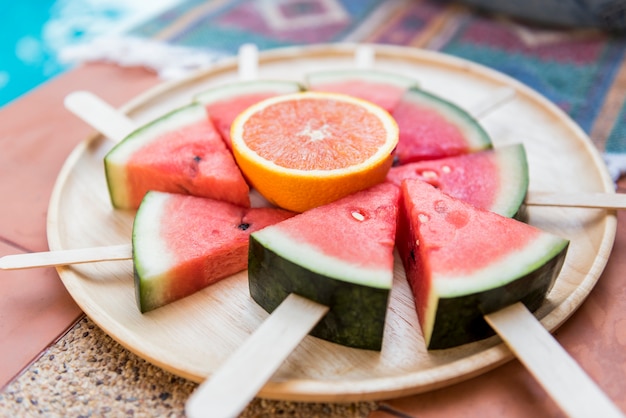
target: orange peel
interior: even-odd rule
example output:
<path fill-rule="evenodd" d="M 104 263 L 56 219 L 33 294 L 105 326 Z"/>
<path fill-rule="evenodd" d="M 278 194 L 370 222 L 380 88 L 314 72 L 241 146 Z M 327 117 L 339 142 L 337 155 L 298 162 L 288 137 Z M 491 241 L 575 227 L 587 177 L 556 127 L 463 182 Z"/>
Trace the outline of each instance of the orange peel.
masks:
<path fill-rule="evenodd" d="M 310 91 L 273 97 L 262 101 L 245 110 L 234 121 L 231 128 L 233 152 L 238 165 L 251 185 L 271 203 L 288 210 L 300 212 L 329 203 L 340 198 L 384 181 L 393 159 L 393 153 L 398 141 L 398 127 L 392 116 L 382 108 L 370 102 L 342 94 Z"/>

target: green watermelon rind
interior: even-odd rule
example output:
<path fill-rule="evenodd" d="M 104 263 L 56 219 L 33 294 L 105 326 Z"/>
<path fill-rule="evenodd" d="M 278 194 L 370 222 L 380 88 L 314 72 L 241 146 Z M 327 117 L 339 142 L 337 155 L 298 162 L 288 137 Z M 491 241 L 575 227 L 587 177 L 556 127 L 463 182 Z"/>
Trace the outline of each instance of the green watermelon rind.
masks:
<path fill-rule="evenodd" d="M 403 99 L 414 103 L 427 104 L 429 107 L 440 110 L 442 114 L 450 121 L 461 128 L 466 135 L 470 152 L 492 148 L 493 146 L 490 136 L 478 121 L 471 114 L 461 107 L 439 96 L 422 89 L 413 87 L 408 90 Z"/>
<path fill-rule="evenodd" d="M 527 215 L 525 201 L 528 190 L 529 182 L 529 173 L 527 155 L 523 144 L 513 144 L 494 149 L 497 162 L 500 169 L 498 170 L 499 178 L 500 190 L 489 210 L 496 213 L 522 221 L 527 221 Z"/>
<path fill-rule="evenodd" d="M 173 264 L 168 256 L 169 252 L 161 237 L 160 230 L 160 225 L 154 221 L 163 218 L 162 214 L 169 195 L 165 193 L 149 191 L 144 197 L 141 204 L 136 213 L 132 231 L 133 259 L 136 269 L 140 272 L 142 276 L 150 276 L 159 271 L 163 271 Z"/>
<path fill-rule="evenodd" d="M 165 274 L 174 263 L 169 250 L 161 237 L 159 225 L 155 220 L 162 219 L 162 214 L 169 195 L 165 193 L 155 192 L 148 192 L 144 197 L 141 204 L 136 213 L 133 224 L 132 237 L 134 276 L 137 304 L 142 313 L 153 309 L 156 301 L 163 300 L 162 291 L 165 287 L 163 283 L 168 280 Z"/>
<path fill-rule="evenodd" d="M 493 148 L 493 144 L 489 135 L 479 122 L 468 112 L 459 106 L 439 96 L 426 91 L 418 87 L 411 87 L 405 93 L 402 98 L 403 102 L 418 104 L 437 111 L 442 116 L 450 123 L 458 127 L 464 134 L 468 152 L 474 152 Z M 406 163 L 400 160 L 400 164 Z"/>
<path fill-rule="evenodd" d="M 468 204 L 453 198 L 418 180 L 409 180 L 413 184 L 403 183 L 404 193 L 410 188 L 414 202 L 431 202 L 434 211 L 439 212 L 439 200 L 455 202 L 467 210 L 476 212 L 477 230 L 465 233 L 479 234 L 473 247 L 467 247 L 468 254 L 455 252 L 455 257 L 460 261 L 452 267 L 445 267 L 447 271 L 430 271 L 430 261 L 422 258 L 420 247 L 427 244 L 423 239 L 417 228 L 433 232 L 433 226 L 424 225 L 430 221 L 430 216 L 414 208 L 420 215 L 412 219 L 405 200 L 400 206 L 397 239 L 396 243 L 409 281 L 414 292 L 426 292 L 426 309 L 421 312 L 421 306 L 416 305 L 426 345 L 429 350 L 450 348 L 477 341 L 494 335 L 483 316 L 520 301 L 533 311 L 541 305 L 556 280 L 564 263 L 569 245 L 569 240 L 531 226 L 514 225 L 515 221 L 490 212 L 474 208 Z M 534 230 L 522 244 L 516 243 L 516 236 L 510 236 L 511 246 L 498 248 L 498 257 L 490 259 L 488 265 L 469 267 L 462 261 L 464 256 L 471 258 L 474 251 L 482 245 L 490 246 L 490 240 L 484 234 L 507 234 L 508 226 Z M 482 232 L 486 227 L 480 221 L 490 221 L 501 220 L 497 230 Z M 433 274 L 428 279 L 430 286 L 425 288 L 421 287 L 422 274 Z M 438 250 L 440 245 L 432 242 L 432 248 Z M 453 249 L 444 246 L 444 251 Z M 417 281 L 411 282 L 414 274 Z M 451 213 L 464 209 L 453 209 Z M 474 235 L 466 235 L 471 239 Z"/>
<path fill-rule="evenodd" d="M 125 164 L 132 155 L 146 145 L 164 134 L 193 123 L 207 120 L 206 110 L 200 105 L 194 103 L 175 109 L 133 131 L 111 149 L 104 158 L 105 174 L 110 197 L 114 207 L 126 207 L 125 203 L 128 199 L 128 190 L 123 186 L 127 184 Z"/>
<path fill-rule="evenodd" d="M 209 89 L 194 95 L 192 102 L 207 105 L 221 100 L 233 98 L 243 95 L 266 93 L 285 94 L 301 92 L 306 89 L 300 82 L 285 80 L 271 80 L 259 79 L 257 80 L 241 81 L 220 85 Z"/>
<path fill-rule="evenodd" d="M 433 280 L 434 289 L 440 298 L 454 298 L 473 293 L 488 291 L 495 288 L 505 286 L 518 279 L 529 275 L 562 252 L 568 246 L 568 241 L 564 239 L 548 233 L 543 233 L 523 248 L 516 249 L 498 260 L 492 261 L 490 265 L 474 271 L 470 274 L 464 274 L 460 276 L 439 276 Z"/>
<path fill-rule="evenodd" d="M 287 235 L 282 233 L 279 228 L 266 228 L 252 234 L 257 242 L 295 265 L 300 265 L 306 270 L 319 275 L 348 283 L 367 286 L 371 288 L 390 289 L 393 281 L 393 274 L 387 269 L 379 269 L 367 268 L 347 262 L 338 257 L 325 254 L 312 245 L 292 239 Z"/>
<path fill-rule="evenodd" d="M 454 196 L 446 187 L 446 169 L 455 170 L 459 163 L 454 164 L 456 160 L 463 161 L 468 157 L 477 156 L 481 153 L 490 153 L 493 157 L 491 161 L 498 167 L 496 181 L 499 187 L 492 203 L 486 209 L 506 217 L 514 218 L 521 221 L 527 221 L 527 214 L 525 202 L 529 184 L 529 174 L 527 156 L 524 145 L 518 143 L 481 151 L 475 154 L 468 154 L 421 162 L 417 162 L 391 168 L 406 174 L 408 168 L 413 173 L 429 171 L 431 166 L 435 165 L 433 177 L 435 184 L 439 182 L 442 190 Z M 398 186 L 402 185 L 400 180 L 411 176 L 392 176 L 387 179 Z M 462 180 L 473 181 L 469 177 Z M 463 162 L 463 166 L 468 163 Z M 425 181 L 430 182 L 427 178 Z"/>
<path fill-rule="evenodd" d="M 456 297 L 443 297 L 439 298 L 434 316 L 435 324 L 427 344 L 428 350 L 446 349 L 481 340 L 496 334 L 484 319 L 484 315 L 497 311 L 516 302 L 521 302 L 532 312 L 536 311 L 545 301 L 546 296 L 553 286 L 564 263 L 569 243 L 566 239 L 559 244 L 554 246 L 551 253 L 538 259 L 535 263 L 528 267 L 527 272 L 506 283 L 487 289 Z"/>
<path fill-rule="evenodd" d="M 385 322 L 390 292 L 390 288 L 377 288 L 352 282 L 340 280 L 317 273 L 292 262 L 283 256 L 267 248 L 257 240 L 258 233 L 253 233 L 250 239 L 248 269 L 248 280 L 250 293 L 253 299 L 268 312 L 273 312 L 291 292 L 330 307 L 329 311 L 311 332 L 311 335 L 350 347 L 371 350 L 381 350 Z"/>
<path fill-rule="evenodd" d="M 339 69 L 333 70 L 323 70 L 312 72 L 305 74 L 305 84 L 306 88 L 314 88 L 315 85 L 331 82 L 351 81 L 358 80 L 368 81 L 378 83 L 387 84 L 407 89 L 411 87 L 420 85 L 416 79 L 398 74 L 379 70 L 369 69 L 351 69 L 347 70 Z"/>

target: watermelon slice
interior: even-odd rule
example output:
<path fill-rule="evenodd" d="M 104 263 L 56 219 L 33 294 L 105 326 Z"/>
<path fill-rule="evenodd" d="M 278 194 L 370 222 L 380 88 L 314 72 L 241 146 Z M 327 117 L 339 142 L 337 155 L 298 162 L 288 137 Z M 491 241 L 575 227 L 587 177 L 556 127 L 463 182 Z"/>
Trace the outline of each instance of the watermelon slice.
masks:
<path fill-rule="evenodd" d="M 514 217 L 519 220 L 525 220 L 524 200 L 528 189 L 529 178 L 526 153 L 523 144 L 514 144 L 484 151 L 452 157 L 412 163 L 400 166 L 392 167 L 387 176 L 388 181 L 400 186 L 404 179 L 417 178 L 432 185 L 451 196 L 469 203 L 480 208 L 486 209 L 507 217 Z"/>
<path fill-rule="evenodd" d="M 306 85 L 308 90 L 341 93 L 367 100 L 376 104 L 391 112 L 399 102 L 402 96 L 409 87 L 417 86 L 417 81 L 409 77 L 377 70 L 367 70 L 352 69 L 348 70 L 332 70 L 313 72 L 306 74 Z"/>
<path fill-rule="evenodd" d="M 194 101 L 203 104 L 206 108 L 211 119 L 223 138 L 229 150 L 232 150 L 230 138 L 230 127 L 235 118 L 244 110 L 252 105 L 270 97 L 279 95 L 299 92 L 304 90 L 303 86 L 297 82 L 278 80 L 252 80 L 248 81 L 242 81 L 218 86 L 198 94 L 194 97 Z"/>
<path fill-rule="evenodd" d="M 392 113 L 398 124 L 399 130 L 399 141 L 396 151 L 396 166 L 412 162 L 442 158 L 488 149 L 492 147 L 490 137 L 477 121 L 461 108 L 452 103 L 418 88 L 410 88 L 404 95 Z"/>
<path fill-rule="evenodd" d="M 397 245 L 414 297 L 419 320 L 428 349 L 449 348 L 488 337 L 494 334 L 482 316 L 521 300 L 532 312 L 538 308 L 551 288 L 564 262 L 568 241 L 527 224 L 480 209 L 462 201 L 452 198 L 425 182 L 409 178 L 403 182 L 397 234 Z"/>
<path fill-rule="evenodd" d="M 189 105 L 173 111 L 133 132 L 109 152 L 104 159 L 107 182 L 113 206 L 120 209 L 137 209 L 147 191 L 152 190 L 193 195 L 217 199 L 243 206 L 250 206 L 249 188 L 231 154 L 226 148 L 221 138 L 208 118 L 204 107 L 200 105 Z"/>
<path fill-rule="evenodd" d="M 313 330 L 312 335 L 348 346 L 380 351 L 390 290 L 393 278 L 393 256 L 399 189 L 392 184 L 383 183 L 326 205 L 317 207 L 275 225 L 267 227 L 251 235 L 248 272 L 250 292 L 253 299 L 266 310 L 271 312 L 292 292 L 330 307 L 329 312 Z"/>
<path fill-rule="evenodd" d="M 246 208 L 215 200 L 185 195 L 151 191 L 146 194 L 135 218 L 132 236 L 137 303 L 141 312 L 147 312 L 192 294 L 209 285 L 247 268 L 248 237 L 251 232 L 293 216 L 292 212 L 271 208 Z"/>

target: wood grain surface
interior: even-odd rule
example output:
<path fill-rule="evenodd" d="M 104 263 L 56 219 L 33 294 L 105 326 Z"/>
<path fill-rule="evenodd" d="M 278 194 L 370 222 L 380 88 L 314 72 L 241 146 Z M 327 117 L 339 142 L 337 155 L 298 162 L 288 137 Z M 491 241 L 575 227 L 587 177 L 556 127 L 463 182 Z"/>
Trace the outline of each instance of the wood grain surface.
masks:
<path fill-rule="evenodd" d="M 87 315 L 117 341 L 143 358 L 171 372 L 198 382 L 211 375 L 219 366 L 268 316 L 248 295 L 246 272 L 237 274 L 188 298 L 143 315 L 136 308 L 131 261 L 113 261 L 102 263 L 59 268 L 59 274 L 69 292 Z M 493 368 L 511 359 L 512 355 L 497 337 L 447 350 L 425 351 L 411 296 L 400 262 L 396 260 L 395 279 L 387 318 L 383 350 L 379 352 L 347 348 L 308 336 L 260 392 L 260 396 L 287 400 L 340 401 L 388 398 L 423 392 L 464 380 Z M 555 106 L 523 85 L 499 73 L 469 62 L 436 53 L 400 47 L 377 46 L 374 67 L 415 77 L 425 89 L 467 108 L 506 85 L 515 89 L 517 97 L 480 120 L 497 146 L 522 141 L 528 154 L 531 191 L 612 193 L 614 187 L 597 152 L 582 130 Z M 113 143 L 99 136 L 92 136 L 79 145 L 68 159 L 58 178 L 50 203 L 48 217 L 48 237 L 50 249 L 57 250 L 129 243 L 134 212 L 113 210 L 109 201 L 102 159 Z M 531 207 L 529 223 L 572 240 L 562 272 L 544 304 L 536 314 L 547 329 L 554 330 L 572 314 L 591 291 L 605 265 L 615 239 L 616 221 L 614 213 L 599 209 Z M 174 108 L 188 103 L 193 95 L 209 87 L 237 79 L 237 66 L 235 60 L 220 63 L 211 69 L 179 82 L 160 85 L 121 108 L 136 123 L 144 123 Z M 276 50 L 260 55 L 259 78 L 301 79 L 307 71 L 353 66 L 354 47 L 350 44 Z"/>

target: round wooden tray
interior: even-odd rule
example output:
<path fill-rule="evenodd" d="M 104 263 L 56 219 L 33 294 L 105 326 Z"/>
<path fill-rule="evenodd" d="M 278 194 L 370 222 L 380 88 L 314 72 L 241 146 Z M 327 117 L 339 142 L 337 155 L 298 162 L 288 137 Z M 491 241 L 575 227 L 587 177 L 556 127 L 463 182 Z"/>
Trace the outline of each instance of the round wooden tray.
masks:
<path fill-rule="evenodd" d="M 204 381 L 269 315 L 249 298 L 245 271 L 233 276 L 190 297 L 143 315 L 136 308 L 131 261 L 116 261 L 60 268 L 58 272 L 69 292 L 88 316 L 112 337 L 132 352 L 166 370 L 197 382 Z M 383 399 L 431 390 L 478 375 L 511 359 L 512 355 L 497 337 L 451 349 L 428 352 L 424 346 L 409 289 L 400 263 L 396 259 L 396 272 L 386 325 L 383 349 L 379 352 L 348 348 L 307 336 L 258 395 L 267 398 L 308 401 L 344 401 Z M 517 97 L 480 120 L 497 146 L 508 143 L 523 142 L 528 153 L 531 191 L 600 192 L 611 193 L 615 190 L 601 159 L 585 133 L 554 105 L 532 90 L 508 77 L 477 64 L 437 53 L 404 47 L 374 46 L 376 54 L 374 67 L 414 77 L 426 89 L 468 109 L 503 86 L 516 89 Z M 48 220 L 48 239 L 51 250 L 129 243 L 134 212 L 113 210 L 109 200 L 103 166 L 103 157 L 112 145 L 106 138 L 94 135 L 76 148 L 61 171 L 50 202 Z M 588 295 L 604 268 L 615 238 L 616 218 L 613 213 L 595 209 L 531 207 L 529 211 L 531 224 L 570 239 L 571 243 L 563 270 L 544 304 L 536 314 L 549 330 L 554 330 L 568 318 Z M 210 87 L 237 79 L 237 64 L 234 58 L 179 82 L 163 84 L 130 102 L 121 109 L 141 125 L 171 109 L 189 102 L 194 94 Z M 321 45 L 275 50 L 260 55 L 259 77 L 264 78 L 303 80 L 305 72 L 334 68 L 345 69 L 354 66 L 355 45 Z"/>

